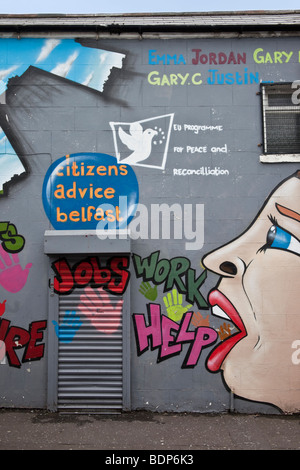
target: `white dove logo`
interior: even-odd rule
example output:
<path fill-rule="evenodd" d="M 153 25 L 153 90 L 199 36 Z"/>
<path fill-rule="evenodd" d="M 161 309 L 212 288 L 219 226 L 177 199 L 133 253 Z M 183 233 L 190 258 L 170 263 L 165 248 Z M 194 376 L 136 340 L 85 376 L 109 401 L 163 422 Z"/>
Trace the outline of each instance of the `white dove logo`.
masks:
<path fill-rule="evenodd" d="M 116 156 L 119 163 L 125 163 L 134 166 L 141 166 L 147 168 L 153 168 L 164 170 L 167 158 L 174 113 L 162 115 L 136 121 L 115 122 L 111 120 L 109 123 L 112 130 Z"/>
<path fill-rule="evenodd" d="M 118 133 L 119 137 L 123 144 L 127 146 L 132 152 L 128 157 L 122 160 L 122 163 L 131 164 L 135 164 L 142 161 L 146 160 L 150 156 L 152 148 L 152 138 L 159 133 L 157 131 L 150 128 L 148 128 L 144 131 L 142 126 L 139 122 L 135 122 L 130 124 L 129 130 L 130 134 L 126 133 L 120 126 L 118 129 Z"/>

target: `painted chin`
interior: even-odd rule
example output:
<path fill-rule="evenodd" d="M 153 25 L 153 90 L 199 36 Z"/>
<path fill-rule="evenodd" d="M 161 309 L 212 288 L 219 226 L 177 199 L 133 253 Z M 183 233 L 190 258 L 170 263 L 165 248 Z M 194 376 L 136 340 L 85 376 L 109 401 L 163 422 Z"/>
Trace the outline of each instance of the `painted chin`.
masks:
<path fill-rule="evenodd" d="M 212 308 L 212 314 L 232 321 L 238 330 L 238 332 L 230 336 L 214 348 L 207 359 L 207 367 L 211 372 L 215 372 L 219 371 L 224 360 L 236 344 L 247 335 L 245 327 L 239 314 L 235 308 L 227 298 L 227 297 L 218 290 L 212 290 L 209 295 L 208 300 Z"/>

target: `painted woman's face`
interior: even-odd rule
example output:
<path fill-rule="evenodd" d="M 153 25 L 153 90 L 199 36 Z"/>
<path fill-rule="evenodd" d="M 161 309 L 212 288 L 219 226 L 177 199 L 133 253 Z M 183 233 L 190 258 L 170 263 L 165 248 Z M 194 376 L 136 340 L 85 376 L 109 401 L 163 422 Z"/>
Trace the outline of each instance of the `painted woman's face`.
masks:
<path fill-rule="evenodd" d="M 213 314 L 230 319 L 236 327 L 231 336 L 214 349 L 208 358 L 207 367 L 214 372 L 222 369 L 226 383 L 235 394 L 248 399 L 270 403 L 287 412 L 300 411 L 300 361 L 295 359 L 295 347 L 300 349 L 300 291 L 299 287 L 300 271 L 300 179 L 296 175 L 282 182 L 271 195 L 257 217 L 246 232 L 232 242 L 209 254 L 204 258 L 203 263 L 208 269 L 222 276 L 216 289 L 210 293 L 209 298 Z"/>

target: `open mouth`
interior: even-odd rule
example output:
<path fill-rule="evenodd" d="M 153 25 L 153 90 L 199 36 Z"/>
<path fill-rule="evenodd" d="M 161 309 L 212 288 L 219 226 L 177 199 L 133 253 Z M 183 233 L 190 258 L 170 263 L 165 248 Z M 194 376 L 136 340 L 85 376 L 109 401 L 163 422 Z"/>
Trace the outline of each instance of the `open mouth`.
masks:
<path fill-rule="evenodd" d="M 219 316 L 233 322 L 236 327 L 239 331 L 236 333 L 230 336 L 215 347 L 209 356 L 207 362 L 208 369 L 212 372 L 217 372 L 220 368 L 225 358 L 236 344 L 247 335 L 245 327 L 240 316 L 235 308 L 223 293 L 217 290 L 212 290 L 209 295 L 208 300 L 212 308 L 213 315 Z"/>

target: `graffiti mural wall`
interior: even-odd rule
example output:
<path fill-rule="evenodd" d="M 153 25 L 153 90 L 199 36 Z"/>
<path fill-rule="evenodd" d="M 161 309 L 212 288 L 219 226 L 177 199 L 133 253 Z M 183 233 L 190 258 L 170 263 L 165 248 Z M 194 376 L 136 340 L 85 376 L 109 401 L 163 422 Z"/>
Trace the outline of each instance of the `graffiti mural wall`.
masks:
<path fill-rule="evenodd" d="M 269 402 L 289 411 L 297 410 L 299 379 L 295 366 L 298 362 L 299 345 L 295 338 L 299 328 L 297 303 L 299 299 L 298 280 L 300 247 L 299 236 L 299 205 L 300 173 L 298 172 L 278 186 L 270 196 L 256 218 L 246 231 L 232 242 L 206 256 L 203 261 L 207 267 L 221 276 L 217 289 L 210 292 L 209 299 L 213 311 L 233 321 L 240 331 L 212 351 L 208 359 L 208 369 L 214 372 L 222 368 L 226 382 L 233 391 L 239 395 L 253 400 Z"/>
<path fill-rule="evenodd" d="M 263 148 L 262 84 L 293 83 L 299 78 L 299 45 L 296 37 L 271 38 L 195 38 L 126 40 L 37 38 L 0 39 L 0 207 L 0 367 L 1 379 L 0 406 L 46 407 L 47 403 L 47 363 L 53 353 L 47 339 L 55 336 L 67 346 L 74 342 L 88 321 L 102 338 L 116 334 L 122 322 L 123 292 L 130 292 L 130 358 L 131 408 L 161 411 L 181 411 L 218 412 L 233 408 L 242 412 L 297 412 L 300 408 L 300 325 L 298 316 L 300 260 L 300 181 L 298 160 L 268 164 L 261 163 Z M 71 263 L 67 253 L 51 258 L 44 253 L 44 236 L 46 229 L 69 234 L 91 230 L 99 237 L 99 250 L 93 254 L 79 253 L 77 263 Z M 48 322 L 50 289 L 54 297 L 67 297 L 79 291 L 76 308 L 63 308 L 64 315 L 55 321 Z M 102 240 L 117 240 L 121 230 L 130 238 L 131 252 L 128 256 L 121 252 L 101 260 Z M 298 83 L 290 94 L 298 106 Z M 54 286 L 48 281 L 52 274 Z"/>

